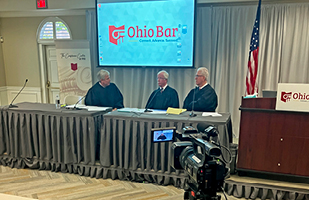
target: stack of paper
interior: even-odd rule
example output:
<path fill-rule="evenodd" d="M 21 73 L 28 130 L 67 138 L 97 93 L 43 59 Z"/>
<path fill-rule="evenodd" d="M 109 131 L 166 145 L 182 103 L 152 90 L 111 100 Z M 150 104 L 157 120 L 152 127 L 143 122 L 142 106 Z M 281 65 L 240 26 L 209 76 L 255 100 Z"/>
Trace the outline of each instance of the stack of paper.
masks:
<path fill-rule="evenodd" d="M 73 109 L 75 107 L 79 109 L 84 109 L 90 111 L 105 111 L 109 109 L 111 109 L 111 107 L 105 107 L 91 106 L 81 105 L 83 104 L 78 104 L 76 105 L 67 105 L 66 108 L 71 108 Z"/>
<path fill-rule="evenodd" d="M 165 114 L 168 112 L 165 110 L 154 110 L 156 109 L 152 110 L 152 112 L 147 112 L 147 114 Z"/>
<path fill-rule="evenodd" d="M 91 106 L 87 106 L 85 107 L 89 110 L 87 111 L 105 111 L 109 109 L 111 110 L 113 108 L 109 107 L 105 107 Z"/>
<path fill-rule="evenodd" d="M 145 109 L 133 108 L 122 108 L 117 110 L 119 111 L 117 112 L 127 112 L 140 113 L 144 113 Z"/>
<path fill-rule="evenodd" d="M 218 117 L 222 116 L 222 115 L 216 112 L 204 112 L 203 111 L 202 116 L 207 116 Z"/>

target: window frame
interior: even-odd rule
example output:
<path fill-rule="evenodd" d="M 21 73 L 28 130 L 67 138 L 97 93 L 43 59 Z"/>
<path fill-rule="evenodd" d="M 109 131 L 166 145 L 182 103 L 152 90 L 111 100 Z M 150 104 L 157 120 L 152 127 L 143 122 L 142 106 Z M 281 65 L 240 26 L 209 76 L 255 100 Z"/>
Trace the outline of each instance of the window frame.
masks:
<path fill-rule="evenodd" d="M 58 17 L 47 17 L 49 18 L 45 18 L 40 24 L 37 30 L 37 42 L 40 44 L 49 45 L 53 45 L 55 44 L 55 40 L 72 40 L 72 36 L 71 31 L 69 27 L 69 26 L 65 23 L 66 22 Z M 70 38 L 61 39 L 57 39 L 56 36 L 56 22 L 62 22 L 66 27 L 68 31 Z M 53 26 L 53 39 L 40 39 L 40 34 L 42 30 L 42 29 L 47 22 L 52 22 Z"/>

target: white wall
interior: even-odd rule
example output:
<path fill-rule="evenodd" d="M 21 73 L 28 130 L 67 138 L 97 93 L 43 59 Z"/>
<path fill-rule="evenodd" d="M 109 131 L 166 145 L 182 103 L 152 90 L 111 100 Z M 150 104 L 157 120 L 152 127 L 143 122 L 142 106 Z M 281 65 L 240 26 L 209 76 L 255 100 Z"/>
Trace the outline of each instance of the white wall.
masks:
<path fill-rule="evenodd" d="M 36 90 L 40 90 L 40 74 L 37 39 L 36 38 L 37 30 L 40 24 L 45 17 L 12 17 L 8 18 L 0 18 L 0 33 L 4 40 L 2 44 L 0 42 L 0 80 L 1 94 L 5 96 L 0 96 L 1 101 L 0 105 L 4 105 L 12 100 L 7 87 L 22 87 L 26 79 L 29 80 L 25 89 L 28 87 L 36 88 Z M 72 34 L 72 38 L 78 40 L 82 40 L 87 38 L 86 33 L 86 22 L 85 15 L 80 15 L 78 16 L 62 16 L 61 18 L 66 22 L 70 29 Z M 32 97 L 28 100 L 35 100 Z M 41 98 L 39 100 L 35 102 L 41 102 Z"/>
<path fill-rule="evenodd" d="M 4 39 L 4 43 L 2 44 L 3 56 L 4 61 L 5 65 L 4 67 L 6 76 L 6 86 L 23 86 L 25 79 L 30 79 L 27 86 L 34 87 L 40 87 L 39 59 L 38 56 L 38 47 L 36 37 L 37 29 L 41 21 L 46 17 L 27 17 L 21 18 L 1 18 L 2 24 L 2 35 Z M 85 16 L 70 16 L 61 18 L 67 23 L 71 30 L 73 39 L 86 39 L 86 27 Z"/>
<path fill-rule="evenodd" d="M 3 52 L 2 48 L 2 44 L 0 41 L 0 87 L 6 85 L 6 80 L 4 67 Z M 2 36 L 1 31 L 2 25 L 2 21 L 0 17 L 0 37 Z"/>
<path fill-rule="evenodd" d="M 22 87 L 11 87 L 3 86 L 5 87 L 0 87 L 0 106 L 7 105 L 9 105 L 15 97 L 16 96 L 18 97 L 15 99 L 13 104 L 21 102 L 41 102 L 41 92 L 40 88 L 36 87 L 25 87 L 23 91 L 17 96 Z"/>

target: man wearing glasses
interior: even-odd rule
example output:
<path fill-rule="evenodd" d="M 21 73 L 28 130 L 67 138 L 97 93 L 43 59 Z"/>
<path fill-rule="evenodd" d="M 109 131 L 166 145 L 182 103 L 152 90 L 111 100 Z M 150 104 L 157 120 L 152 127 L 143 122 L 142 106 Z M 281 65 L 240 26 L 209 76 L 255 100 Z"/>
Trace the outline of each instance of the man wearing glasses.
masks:
<path fill-rule="evenodd" d="M 157 80 L 159 88 L 154 91 L 153 91 L 148 100 L 146 106 L 146 110 L 150 109 L 167 110 L 168 107 L 179 108 L 179 100 L 177 91 L 169 86 L 167 83 L 169 74 L 165 71 L 163 70 L 158 72 L 157 76 Z"/>
<path fill-rule="evenodd" d="M 217 107 L 218 103 L 218 100 L 217 95 L 214 89 L 208 84 L 208 80 L 209 74 L 208 69 L 204 67 L 202 67 L 197 69 L 197 72 L 195 78 L 197 87 L 196 87 L 190 91 L 186 98 L 185 97 L 183 108 L 187 109 L 189 111 L 193 110 L 194 111 L 210 112 L 214 112 Z"/>

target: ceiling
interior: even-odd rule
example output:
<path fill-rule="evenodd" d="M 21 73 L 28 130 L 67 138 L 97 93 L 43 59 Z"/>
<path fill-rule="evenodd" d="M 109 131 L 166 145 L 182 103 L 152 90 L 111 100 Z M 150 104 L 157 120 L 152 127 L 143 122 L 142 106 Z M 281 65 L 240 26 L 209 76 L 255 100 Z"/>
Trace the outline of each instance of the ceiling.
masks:
<path fill-rule="evenodd" d="M 36 0 L 0 0 L 0 17 L 22 17 L 45 16 L 53 16 L 76 15 L 85 15 L 85 10 L 90 9 L 95 9 L 95 0 L 47 0 L 48 5 L 48 9 L 36 9 Z M 197 4 L 210 5 L 221 5 L 244 4 L 257 4 L 258 0 L 197 0 Z M 308 2 L 308 0 L 262 0 L 262 3 L 289 3 Z M 131 1 L 129 0 L 112 0 L 114 1 Z M 110 2 L 111 0 L 105 0 Z"/>

